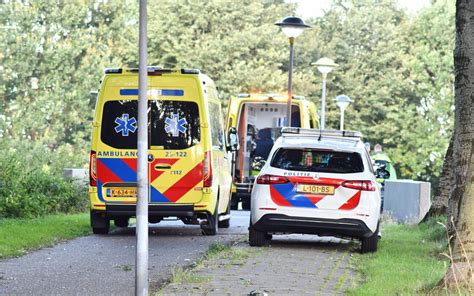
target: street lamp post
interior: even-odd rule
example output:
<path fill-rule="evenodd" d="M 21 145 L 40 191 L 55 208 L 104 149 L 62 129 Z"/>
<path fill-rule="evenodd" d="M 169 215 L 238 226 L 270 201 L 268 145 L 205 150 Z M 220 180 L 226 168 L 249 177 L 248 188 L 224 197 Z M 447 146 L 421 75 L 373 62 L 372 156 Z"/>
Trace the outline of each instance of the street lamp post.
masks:
<path fill-rule="evenodd" d="M 351 100 L 348 96 L 344 95 L 338 95 L 334 101 L 336 101 L 336 105 L 340 108 L 341 115 L 340 116 L 340 130 L 344 130 L 344 114 L 345 110 L 353 100 Z"/>
<path fill-rule="evenodd" d="M 287 16 L 277 23 L 275 25 L 279 26 L 284 34 L 289 38 L 290 48 L 290 62 L 289 66 L 288 87 L 288 92 L 287 115 L 287 119 L 285 125 L 291 128 L 291 116 L 292 94 L 292 77 L 294 54 L 294 42 L 295 38 L 299 36 L 306 29 L 311 27 L 306 25 L 303 20 L 297 17 L 291 16 Z"/>
<path fill-rule="evenodd" d="M 326 57 L 323 57 L 316 61 L 316 63 L 311 64 L 317 66 L 318 71 L 321 73 L 323 78 L 322 83 L 322 95 L 321 110 L 320 129 L 324 129 L 325 127 L 325 109 L 326 101 L 325 103 L 326 95 L 326 82 L 327 74 L 330 73 L 333 68 L 338 66 L 333 60 Z"/>

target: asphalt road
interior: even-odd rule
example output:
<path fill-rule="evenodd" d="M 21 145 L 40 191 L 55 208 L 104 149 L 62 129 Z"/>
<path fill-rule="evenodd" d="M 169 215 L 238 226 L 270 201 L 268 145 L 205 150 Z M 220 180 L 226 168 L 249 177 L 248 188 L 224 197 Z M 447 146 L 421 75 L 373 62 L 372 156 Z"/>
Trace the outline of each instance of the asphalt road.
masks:
<path fill-rule="evenodd" d="M 135 266 L 135 227 L 130 227 L 126 229 L 118 229 L 106 236 L 94 235 L 79 238 L 31 253 L 21 257 L 0 261 L 0 295 L 134 295 Z M 158 224 L 151 224 L 149 232 L 149 277 L 151 286 L 168 278 L 172 270 L 178 266 L 189 265 L 207 250 L 210 245 L 217 242 L 225 243 L 234 240 L 247 233 L 249 217 L 249 212 L 232 211 L 231 227 L 227 229 L 220 229 L 217 236 L 202 236 L 199 226 L 188 226 L 179 221 L 164 221 Z"/>

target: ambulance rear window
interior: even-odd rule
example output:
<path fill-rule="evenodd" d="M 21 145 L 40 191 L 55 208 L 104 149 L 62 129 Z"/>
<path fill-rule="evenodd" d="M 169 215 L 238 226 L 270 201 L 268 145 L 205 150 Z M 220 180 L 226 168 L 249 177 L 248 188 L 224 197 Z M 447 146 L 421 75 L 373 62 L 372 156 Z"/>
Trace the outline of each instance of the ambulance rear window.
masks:
<path fill-rule="evenodd" d="M 151 101 L 151 146 L 162 146 L 166 149 L 185 149 L 196 145 L 200 140 L 200 119 L 198 106 L 195 102 L 181 101 Z"/>
<path fill-rule="evenodd" d="M 149 145 L 154 146 L 161 146 L 165 149 L 185 149 L 193 146 L 200 142 L 200 123 L 198 106 L 195 102 L 177 101 L 150 101 L 148 111 L 149 125 Z M 120 101 L 109 101 L 104 104 L 101 129 L 101 138 L 102 142 L 112 147 L 119 149 L 137 149 L 137 133 L 138 101 L 134 100 L 122 100 Z"/>

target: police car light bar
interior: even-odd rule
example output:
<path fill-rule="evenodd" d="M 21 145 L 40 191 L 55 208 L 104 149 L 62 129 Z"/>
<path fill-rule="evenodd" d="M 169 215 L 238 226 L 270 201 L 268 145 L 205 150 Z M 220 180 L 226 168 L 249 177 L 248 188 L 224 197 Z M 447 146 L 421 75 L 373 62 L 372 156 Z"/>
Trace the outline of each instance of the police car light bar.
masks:
<path fill-rule="evenodd" d="M 325 130 L 313 129 L 309 129 L 294 127 L 284 127 L 281 131 L 282 134 L 290 134 L 288 135 L 295 134 L 302 135 L 321 136 L 344 137 L 357 138 L 361 138 L 362 134 L 361 133 L 357 131 L 353 131 L 343 130 L 344 131 L 336 130 Z"/>

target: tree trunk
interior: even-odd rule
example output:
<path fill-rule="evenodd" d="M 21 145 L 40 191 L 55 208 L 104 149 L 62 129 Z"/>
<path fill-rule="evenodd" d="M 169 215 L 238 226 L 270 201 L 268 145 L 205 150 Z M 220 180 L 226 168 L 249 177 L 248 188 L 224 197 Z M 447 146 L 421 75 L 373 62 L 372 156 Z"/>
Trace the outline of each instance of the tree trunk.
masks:
<path fill-rule="evenodd" d="M 474 289 L 474 276 L 472 264 L 474 264 L 474 159 L 473 155 L 474 127 L 473 111 L 474 107 L 474 1 L 466 0 L 456 0 L 456 41 L 454 53 L 455 77 L 455 124 L 453 150 L 455 187 L 451 194 L 449 202 L 450 214 L 449 221 L 453 221 L 454 229 L 452 263 L 445 276 L 444 281 L 448 286 L 455 287 L 463 286 L 468 288 L 471 293 Z"/>
<path fill-rule="evenodd" d="M 454 133 L 450 141 L 444 160 L 443 166 L 438 188 L 439 188 L 437 196 L 433 200 L 429 216 L 449 214 L 448 211 L 448 203 L 451 192 L 454 187 L 455 183 L 454 176 L 453 153 Z"/>

